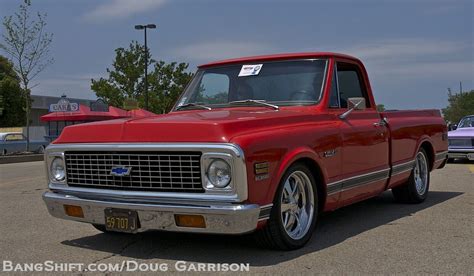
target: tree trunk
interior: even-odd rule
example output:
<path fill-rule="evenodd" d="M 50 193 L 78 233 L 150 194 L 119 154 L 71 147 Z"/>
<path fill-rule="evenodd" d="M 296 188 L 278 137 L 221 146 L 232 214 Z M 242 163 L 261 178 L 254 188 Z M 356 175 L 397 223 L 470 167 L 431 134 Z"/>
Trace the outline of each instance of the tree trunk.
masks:
<path fill-rule="evenodd" d="M 27 87 L 25 87 L 25 91 L 26 109 L 26 147 L 26 151 L 28 152 L 30 148 L 30 137 L 29 133 L 30 121 L 30 94 Z"/>

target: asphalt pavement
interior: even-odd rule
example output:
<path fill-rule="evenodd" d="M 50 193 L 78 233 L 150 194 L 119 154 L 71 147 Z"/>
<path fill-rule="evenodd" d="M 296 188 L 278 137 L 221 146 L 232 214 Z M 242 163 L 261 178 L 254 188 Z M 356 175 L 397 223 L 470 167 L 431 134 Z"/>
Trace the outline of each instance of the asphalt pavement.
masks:
<path fill-rule="evenodd" d="M 61 220 L 50 217 L 40 195 L 47 190 L 43 162 L 24 163 L 0 165 L 0 261 L 8 261 L 13 264 L 54 262 L 94 264 L 105 263 L 117 264 L 126 261 L 134 261 L 139 264 L 158 263 L 168 265 L 168 272 L 179 271 L 174 264 L 185 262 L 189 265 L 200 263 L 249 263 L 250 273 L 279 275 L 300 274 L 425 274 L 457 274 L 474 275 L 474 162 L 448 164 L 446 168 L 432 172 L 429 198 L 422 204 L 415 205 L 395 203 L 389 191 L 380 196 L 321 216 L 312 239 L 303 249 L 289 252 L 274 251 L 258 248 L 249 236 L 226 236 L 155 232 L 148 232 L 135 235 L 115 234 L 102 234 L 87 224 Z"/>

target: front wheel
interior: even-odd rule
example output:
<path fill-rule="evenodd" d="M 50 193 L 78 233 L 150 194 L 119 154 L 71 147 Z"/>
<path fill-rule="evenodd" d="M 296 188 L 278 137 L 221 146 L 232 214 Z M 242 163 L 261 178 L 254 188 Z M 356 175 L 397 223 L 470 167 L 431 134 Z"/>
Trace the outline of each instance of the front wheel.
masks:
<path fill-rule="evenodd" d="M 317 189 L 314 178 L 310 170 L 303 164 L 298 163 L 291 166 L 287 171 L 283 177 L 275 196 L 271 213 L 267 225 L 256 233 L 257 242 L 267 247 L 282 250 L 293 250 L 303 247 L 310 239 L 315 227 L 318 211 L 318 198 Z"/>
<path fill-rule="evenodd" d="M 105 225 L 96 224 L 92 224 L 93 227 L 98 230 L 105 233 L 110 233 L 110 231 L 106 230 L 106 229 Z"/>
<path fill-rule="evenodd" d="M 427 197 L 429 188 L 430 180 L 430 173 L 427 155 L 425 149 L 420 149 L 416 156 L 414 169 L 413 167 L 409 180 L 406 184 L 392 189 L 392 193 L 397 201 L 401 202 L 410 203 L 420 203 L 424 201 Z"/>

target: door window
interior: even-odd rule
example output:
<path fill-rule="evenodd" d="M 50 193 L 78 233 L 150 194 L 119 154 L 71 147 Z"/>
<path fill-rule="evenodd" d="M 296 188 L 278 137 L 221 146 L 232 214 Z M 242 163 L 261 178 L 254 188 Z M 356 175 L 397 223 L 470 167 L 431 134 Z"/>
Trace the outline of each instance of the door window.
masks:
<path fill-rule="evenodd" d="M 337 80 L 336 69 L 334 72 L 331 83 L 330 100 L 329 108 L 338 108 L 340 107 L 339 102 L 339 97 L 337 85 Z"/>
<path fill-rule="evenodd" d="M 338 63 L 337 67 L 337 71 L 338 87 L 340 99 L 340 108 L 347 108 L 347 103 L 349 98 L 357 97 L 361 97 L 365 98 L 367 108 L 370 107 L 370 102 L 367 96 L 367 92 L 359 71 L 359 69 L 356 65 L 345 63 Z"/>
<path fill-rule="evenodd" d="M 21 141 L 25 140 L 24 136 L 21 134 L 10 134 L 6 136 L 5 140 L 8 141 Z"/>

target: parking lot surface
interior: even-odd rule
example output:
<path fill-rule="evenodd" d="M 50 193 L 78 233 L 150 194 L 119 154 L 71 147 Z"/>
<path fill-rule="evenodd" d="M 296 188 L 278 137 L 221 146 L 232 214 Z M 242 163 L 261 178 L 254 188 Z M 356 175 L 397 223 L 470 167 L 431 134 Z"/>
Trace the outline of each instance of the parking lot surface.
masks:
<path fill-rule="evenodd" d="M 102 234 L 87 224 L 61 220 L 51 217 L 44 206 L 41 196 L 46 190 L 43 162 L 24 163 L 0 165 L 0 259 L 20 263 L 41 263 L 46 261 L 82 263 L 118 263 L 128 259 L 143 263 L 169 263 L 169 272 L 176 271 L 174 265 L 178 260 L 190 263 L 250 263 L 250 273 L 289 274 L 313 273 L 320 274 L 335 274 L 426 273 L 431 274 L 445 273 L 474 274 L 474 162 L 448 164 L 446 168 L 432 172 L 429 198 L 419 206 L 394 203 L 390 191 L 378 197 L 321 216 L 312 239 L 303 249 L 289 252 L 274 251 L 258 248 L 248 236 L 224 236 L 155 232 L 148 232 L 135 235 L 113 234 Z"/>

